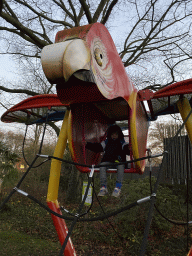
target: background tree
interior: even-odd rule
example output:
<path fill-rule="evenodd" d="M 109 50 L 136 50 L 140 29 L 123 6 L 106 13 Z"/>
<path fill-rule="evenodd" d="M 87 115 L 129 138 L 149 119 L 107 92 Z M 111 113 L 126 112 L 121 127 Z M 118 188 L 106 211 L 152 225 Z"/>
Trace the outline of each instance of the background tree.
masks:
<path fill-rule="evenodd" d="M 6 83 L 6 89 L 3 85 L 3 89 L 1 92 L 0 100 L 0 104 L 3 109 L 8 109 L 17 103 L 29 96 L 33 96 L 37 95 L 42 94 L 56 93 L 56 89 L 54 85 L 49 83 L 45 77 L 43 73 L 41 68 L 41 64 L 39 61 L 35 61 L 30 58 L 24 57 L 16 60 L 20 69 L 20 74 L 17 80 L 10 81 L 6 81 L 0 78 L 0 84 Z M 54 122 L 49 122 L 49 124 L 55 131 L 58 136 L 60 129 L 58 125 Z M 36 131 L 41 130 L 41 126 L 37 125 L 35 129 Z M 45 117 L 48 109 L 45 109 L 40 111 L 44 111 L 44 115 Z"/>
<path fill-rule="evenodd" d="M 19 155 L 12 151 L 1 141 L 0 142 L 0 179 L 3 186 L 5 185 L 7 186 L 12 184 L 18 177 L 18 172 L 16 168 L 15 169 L 15 164 L 20 160 Z M 1 183 L 0 186 L 1 188 Z"/>
<path fill-rule="evenodd" d="M 183 75 L 181 68 L 191 60 L 191 9 L 192 5 L 191 1 L 183 0 L 169 0 L 165 2 L 164 0 L 146 0 L 142 1 L 138 0 L 131 1 L 105 0 L 97 1 L 89 0 L 70 0 L 66 1 L 58 0 L 39 1 L 35 0 L 10 0 L 4 2 L 4 6 L 1 15 L 1 38 L 6 45 L 3 53 L 8 54 L 12 54 L 17 58 L 23 57 L 39 59 L 41 51 L 43 47 L 54 42 L 54 38 L 57 31 L 91 23 L 98 22 L 104 23 L 115 38 L 113 32 L 117 27 L 120 32 L 116 44 L 125 67 L 129 67 L 128 71 L 132 76 L 137 78 L 137 71 L 144 74 L 139 79 L 139 86 L 144 81 L 144 85 L 156 89 L 174 82 Z M 162 76 L 162 67 L 167 67 L 167 72 L 163 70 L 167 77 Z M 16 92 L 23 93 L 12 87 L 9 92 L 16 93 Z M 22 92 L 27 95 L 31 95 L 28 91 L 34 91 L 37 93 L 44 93 L 33 90 Z M 152 76 L 145 77 L 145 68 Z M 6 90 L 6 86 L 1 85 L 0 90 Z M 161 71 L 161 77 L 156 73 Z M 156 70 L 154 76 L 154 68 Z"/>
<path fill-rule="evenodd" d="M 0 140 L 10 151 L 15 153 L 16 154 L 20 157 L 22 156 L 22 147 L 23 135 L 21 134 L 17 134 L 13 132 L 6 132 L 2 130 L 0 132 Z"/>
<path fill-rule="evenodd" d="M 176 81 L 188 78 L 191 74 L 191 32 L 191 12 L 192 2 L 189 0 L 166 0 L 166 4 L 164 0 L 100 0 L 69 0 L 65 1 L 61 0 L 50 0 L 46 1 L 28 0 L 6 0 L 4 3 L 0 19 L 0 38 L 3 49 L 1 54 L 11 54 L 18 63 L 18 71 L 21 78 L 11 83 L 4 80 L 0 80 L 0 89 L 1 95 L 0 100 L 2 107 L 10 107 L 10 102 L 14 104 L 21 99 L 39 94 L 50 93 L 55 92 L 55 87 L 47 81 L 43 73 L 40 61 L 40 55 L 43 47 L 54 42 L 55 35 L 59 30 L 68 29 L 90 23 L 100 22 L 108 28 L 115 42 L 121 58 L 129 74 L 139 89 L 144 87 L 156 90 Z M 56 125 L 54 128 L 58 132 Z"/>
<path fill-rule="evenodd" d="M 148 147 L 151 149 L 153 154 L 156 154 L 163 153 L 164 149 L 164 139 L 167 138 L 171 138 L 175 136 L 180 127 L 180 126 L 182 123 L 178 116 L 175 116 L 175 120 L 169 120 L 166 122 L 167 123 L 158 121 L 152 124 L 149 131 L 148 141 L 149 141 Z M 162 158 L 156 158 L 152 160 L 154 165 L 158 165 L 161 163 L 162 159 Z M 179 136 L 183 136 L 186 135 L 186 131 L 184 127 L 180 132 Z"/>
<path fill-rule="evenodd" d="M 43 127 L 38 127 L 38 132 L 35 125 L 35 128 L 29 126 L 23 147 L 23 134 L 19 133 L 11 132 L 0 131 L 0 179 L 3 180 L 3 188 L 13 187 L 22 175 L 22 171 L 25 171 L 34 159 L 34 157 L 39 151 L 42 136 L 40 131 Z M 42 196 L 46 196 L 49 176 L 50 165 L 51 161 L 48 161 L 42 165 L 41 164 L 45 159 L 39 158 L 36 162 L 32 169 L 30 173 L 25 180 L 24 184 L 22 185 L 24 189 L 29 191 L 34 194 L 39 198 Z M 56 143 L 57 137 L 55 133 L 50 140 L 50 134 L 46 135 L 41 153 L 45 155 L 53 155 L 54 150 Z M 24 167 L 21 171 L 20 166 L 22 164 L 24 164 Z M 16 166 L 17 161 L 20 163 Z M 36 165 L 39 168 L 35 168 Z M 26 163 L 24 163 L 26 159 Z"/>
<path fill-rule="evenodd" d="M 0 13 L 1 13 L 3 5 L 3 0 L 0 0 Z"/>

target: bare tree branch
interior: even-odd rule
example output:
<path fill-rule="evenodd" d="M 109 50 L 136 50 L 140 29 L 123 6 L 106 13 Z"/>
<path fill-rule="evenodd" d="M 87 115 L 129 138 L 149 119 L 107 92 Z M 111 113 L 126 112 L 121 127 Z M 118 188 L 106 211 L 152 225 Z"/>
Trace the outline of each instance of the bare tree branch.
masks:
<path fill-rule="evenodd" d="M 15 14 L 6 1 L 5 2 L 5 6 L 10 13 L 14 19 L 18 20 L 17 16 Z"/>
<path fill-rule="evenodd" d="M 39 95 L 39 93 L 36 93 L 36 92 L 25 89 L 15 89 L 7 88 L 3 86 L 0 86 L 0 90 L 5 91 L 3 92 L 15 93 L 28 94 L 26 95 L 32 96 Z"/>
<path fill-rule="evenodd" d="M 102 12 L 105 5 L 108 1 L 109 0 L 101 0 L 98 6 L 96 11 L 95 12 L 94 16 L 93 17 L 93 23 L 97 22 L 98 19 L 101 13 Z"/>
<path fill-rule="evenodd" d="M 35 58 L 33 57 L 40 59 L 41 58 L 39 54 L 38 56 L 38 53 L 32 55 L 16 52 L 8 52 L 4 53 L 0 53 L 0 55 L 9 55 L 7 54 L 11 55 L 15 55 L 14 56 L 18 55 L 24 57 L 31 58 Z"/>
<path fill-rule="evenodd" d="M 52 1 L 55 3 L 64 10 L 64 11 L 71 19 L 75 24 L 75 16 L 71 14 L 67 8 L 66 7 L 63 1 L 61 0 L 60 0 L 60 4 L 58 1 L 54 0 Z"/>
<path fill-rule="evenodd" d="M 3 7 L 3 5 L 4 1 L 2 0 L 0 0 L 0 15 Z"/>
<path fill-rule="evenodd" d="M 56 126 L 54 122 L 49 122 L 48 125 L 54 129 L 57 135 L 58 138 L 60 131 L 60 130 L 58 126 Z"/>
<path fill-rule="evenodd" d="M 78 23 L 77 15 L 75 9 L 71 0 L 68 0 L 70 6 L 72 10 L 74 16 L 74 20 L 76 28 L 78 25 L 79 27 L 79 21 Z"/>
<path fill-rule="evenodd" d="M 77 19 L 78 25 L 80 21 L 84 14 L 84 11 L 82 6 L 81 6 L 78 17 L 77 18 Z"/>
<path fill-rule="evenodd" d="M 32 30 L 29 29 L 24 26 L 18 21 L 13 18 L 9 15 L 3 12 L 1 14 L 1 17 L 5 19 L 8 23 L 10 23 L 20 31 L 22 31 L 19 33 L 17 32 L 22 38 L 30 42 L 35 44 L 40 48 L 42 49 L 45 46 L 49 44 L 44 40 L 42 40 L 34 34 Z"/>
<path fill-rule="evenodd" d="M 50 43 L 48 44 L 52 44 L 52 42 L 49 38 L 46 33 L 46 30 L 44 25 L 42 21 L 42 19 L 39 15 L 39 21 L 43 31 L 43 34 L 41 34 L 44 39 L 48 42 Z"/>
<path fill-rule="evenodd" d="M 129 47 L 126 46 L 128 41 L 133 33 L 137 27 L 144 19 L 148 14 L 151 8 L 151 6 L 149 7 L 142 17 L 141 19 L 138 11 L 137 5 L 136 3 L 136 7 L 139 19 L 138 20 L 133 27 L 127 37 L 124 43 L 124 50 L 122 55 L 121 56 L 122 59 L 126 53 L 126 49 Z M 157 1 L 159 0 L 155 0 Z"/>
<path fill-rule="evenodd" d="M 39 12 L 35 10 L 32 6 L 28 5 L 26 1 L 14 0 L 17 2 L 24 6 L 25 6 L 34 13 L 43 18 L 54 23 L 62 24 L 62 25 L 72 28 L 73 26 L 71 24 L 61 20 L 55 20 L 48 17 L 42 13 Z M 55 0 L 52 1 L 56 2 Z M 68 13 L 67 14 L 68 16 Z"/>
<path fill-rule="evenodd" d="M 118 0 L 113 0 L 108 9 L 105 16 L 103 18 L 101 22 L 102 24 L 106 24 L 107 20 L 108 20 L 113 8 L 115 8 L 113 7 L 117 4 Z"/>
<path fill-rule="evenodd" d="M 99 21 L 104 24 L 108 21 L 114 8 L 117 7 L 118 13 L 122 12 L 122 18 L 124 18 L 121 29 L 125 31 L 123 44 L 120 53 L 122 59 L 125 67 L 135 67 L 131 64 L 136 64 L 136 69 L 142 68 L 147 69 L 144 64 L 148 63 L 155 66 L 155 57 L 159 58 L 162 67 L 166 69 L 168 76 L 167 81 L 163 82 L 162 87 L 176 79 L 182 62 L 190 60 L 191 56 L 190 34 L 191 26 L 190 18 L 192 14 L 190 11 L 192 5 L 191 1 L 173 0 L 167 0 L 165 5 L 162 0 L 148 0 L 144 1 L 136 0 L 127 0 L 123 1 L 113 0 L 49 0 L 42 2 L 35 0 L 10 0 L 5 3 L 1 17 L 2 22 L 0 26 L 1 34 L 1 40 L 7 43 L 3 53 L 12 54 L 19 57 L 16 59 L 39 59 L 41 49 L 45 46 L 52 43 L 52 37 L 55 37 L 56 31 Z M 44 83 L 43 78 L 39 80 L 40 86 L 38 90 L 34 87 L 34 91 L 38 93 L 51 92 L 53 88 L 52 85 Z M 156 88 L 162 83 L 154 79 L 153 83 Z M 114 25 L 119 18 L 114 15 Z M 32 89 L 33 85 L 28 81 Z"/>
<path fill-rule="evenodd" d="M 164 20 L 166 16 L 171 9 L 178 1 L 176 1 L 178 0 L 174 1 L 169 5 L 167 9 L 159 19 L 159 20 L 154 23 L 156 24 L 152 27 L 151 28 L 145 38 L 140 40 L 141 42 L 142 43 L 137 46 L 136 46 L 134 50 L 127 60 L 124 63 L 125 67 L 126 66 L 133 64 L 136 60 L 140 59 L 139 58 L 145 51 L 146 46 L 148 46 L 150 42 L 154 40 L 158 35 L 164 31 L 169 27 L 178 22 L 182 20 L 183 18 L 174 21 L 163 27 L 161 27 L 162 23 Z M 129 45 L 125 47 L 124 46 L 124 51 L 120 54 L 121 58 L 123 58 L 127 52 L 128 48 L 131 46 Z M 133 29 L 137 28 L 136 27 L 136 24 L 127 38 L 125 42 L 126 44 L 130 36 L 132 32 L 133 34 Z M 151 8 L 153 8 L 151 5 L 150 7 L 142 18 L 143 21 L 144 19 L 144 18 Z M 160 47 L 160 45 L 157 44 L 157 47 Z M 183 34 L 179 35 L 182 36 L 182 35 Z M 131 45 L 133 43 L 132 41 Z M 153 13 L 152 16 L 154 15 Z M 159 30 L 158 28 L 159 26 Z"/>
<path fill-rule="evenodd" d="M 90 10 L 89 9 L 88 5 L 87 5 L 85 0 L 79 0 L 80 3 L 84 11 L 89 24 L 93 23 L 93 21 Z"/>

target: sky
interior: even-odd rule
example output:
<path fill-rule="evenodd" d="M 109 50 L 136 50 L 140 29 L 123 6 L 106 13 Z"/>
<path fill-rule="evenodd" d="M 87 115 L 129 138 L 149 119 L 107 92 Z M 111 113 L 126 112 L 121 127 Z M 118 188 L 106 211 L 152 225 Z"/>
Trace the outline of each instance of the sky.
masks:
<path fill-rule="evenodd" d="M 5 78 L 9 80 L 12 80 L 16 78 L 17 76 L 15 72 L 16 70 L 16 66 L 14 62 L 9 55 L 0 55 L 0 79 Z"/>
<path fill-rule="evenodd" d="M 14 83 L 14 80 L 18 79 L 18 75 L 16 72 L 17 67 L 16 66 L 15 62 L 13 61 L 9 55 L 0 55 L 0 81 L 3 79 L 8 80 Z M 24 125 L 15 123 L 10 123 L 8 124 L 0 121 L 0 129 L 4 129 L 7 131 L 16 131 L 20 132 L 24 130 L 24 129 L 20 128 L 25 126 Z M 5 111 L 1 106 L 0 108 L 0 116 L 2 116 L 2 115 Z M 159 118 L 159 121 L 162 121 L 163 117 Z M 144 105 L 147 107 L 147 104 Z M 148 108 L 147 109 L 148 111 Z M 126 135 L 126 132 L 125 133 Z"/>
<path fill-rule="evenodd" d="M 8 80 L 14 82 L 15 79 L 19 79 L 16 77 L 18 76 L 16 73 L 16 65 L 13 60 L 12 60 L 10 56 L 6 55 L 0 55 L 0 81 L 2 81 L 2 86 L 5 80 L 6 81 Z M 11 123 L 7 124 L 3 122 L 0 121 L 0 129 L 2 129 L 6 131 L 13 131 L 13 130 L 17 132 L 18 129 L 21 130 L 21 126 L 19 125 L 14 124 L 16 123 Z M 5 109 L 1 107 L 0 108 L 0 117 L 5 111 Z"/>
<path fill-rule="evenodd" d="M 12 60 L 10 55 L 0 55 L 0 82 L 3 78 L 4 81 L 8 80 L 14 83 L 14 80 L 18 79 L 18 74 L 16 74 L 16 72 L 18 69 L 18 68 L 15 62 Z M 119 21 L 115 23 L 115 25 L 114 26 L 111 22 L 109 26 L 110 26 L 111 35 L 118 49 L 119 46 L 118 43 L 119 41 L 123 41 L 124 33 L 122 29 L 118 29 L 121 27 L 122 21 L 120 18 Z M 20 125 L 16 125 L 15 123 L 11 124 L 6 124 L 0 121 L 0 128 L 2 128 L 8 130 L 18 129 L 21 131 Z M 0 116 L 6 111 L 2 110 L 2 107 L 0 107 L 0 108 Z M 142 72 L 142 69 L 138 70 Z M 125 26 L 124 29 L 126 29 Z"/>

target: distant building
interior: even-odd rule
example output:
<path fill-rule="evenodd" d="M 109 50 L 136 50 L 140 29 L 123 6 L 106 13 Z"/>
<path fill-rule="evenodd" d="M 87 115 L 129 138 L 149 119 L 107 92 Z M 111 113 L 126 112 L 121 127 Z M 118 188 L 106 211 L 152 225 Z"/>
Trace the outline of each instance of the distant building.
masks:
<path fill-rule="evenodd" d="M 15 164 L 15 168 L 20 172 L 25 172 L 27 168 L 27 165 L 24 159 L 22 158 L 20 161 Z"/>

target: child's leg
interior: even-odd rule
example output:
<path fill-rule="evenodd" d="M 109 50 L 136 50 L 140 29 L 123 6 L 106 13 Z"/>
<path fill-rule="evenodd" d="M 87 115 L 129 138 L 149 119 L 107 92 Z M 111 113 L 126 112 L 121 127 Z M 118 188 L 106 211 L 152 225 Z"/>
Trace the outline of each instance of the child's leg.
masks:
<path fill-rule="evenodd" d="M 104 165 L 108 165 L 111 163 L 107 162 L 104 162 L 101 164 L 105 166 L 101 166 L 100 169 L 100 181 L 101 187 L 107 187 L 107 173 L 106 175 L 107 167 Z"/>
<path fill-rule="evenodd" d="M 117 172 L 116 187 L 118 187 L 120 190 L 122 185 L 124 175 L 124 171 L 125 167 L 124 165 L 118 165 L 117 168 Z"/>

